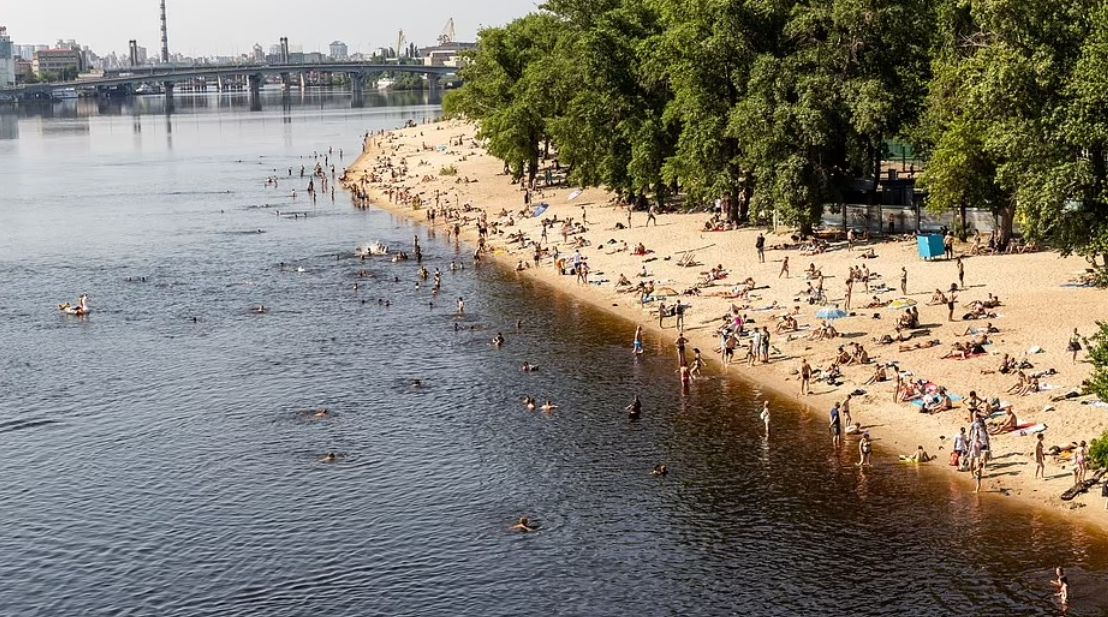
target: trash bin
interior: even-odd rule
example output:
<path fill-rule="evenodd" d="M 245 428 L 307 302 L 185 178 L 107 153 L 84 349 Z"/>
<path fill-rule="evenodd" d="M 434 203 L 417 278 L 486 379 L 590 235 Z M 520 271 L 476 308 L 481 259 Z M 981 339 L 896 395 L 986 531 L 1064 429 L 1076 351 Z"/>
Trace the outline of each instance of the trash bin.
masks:
<path fill-rule="evenodd" d="M 944 238 L 942 234 L 926 234 L 917 236 L 919 257 L 926 260 L 941 258 L 945 255 Z"/>

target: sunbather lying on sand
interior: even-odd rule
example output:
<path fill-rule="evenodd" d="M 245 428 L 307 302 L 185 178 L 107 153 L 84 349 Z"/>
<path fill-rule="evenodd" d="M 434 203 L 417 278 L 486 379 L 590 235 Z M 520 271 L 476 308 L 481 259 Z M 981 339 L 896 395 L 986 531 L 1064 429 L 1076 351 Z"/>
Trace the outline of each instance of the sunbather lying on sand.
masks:
<path fill-rule="evenodd" d="M 930 306 L 947 304 L 948 300 L 945 294 L 940 290 L 936 289 L 932 297 L 927 304 Z"/>
<path fill-rule="evenodd" d="M 940 345 L 940 341 L 936 339 L 907 345 L 899 345 L 899 351 L 903 352 L 931 348 Z"/>

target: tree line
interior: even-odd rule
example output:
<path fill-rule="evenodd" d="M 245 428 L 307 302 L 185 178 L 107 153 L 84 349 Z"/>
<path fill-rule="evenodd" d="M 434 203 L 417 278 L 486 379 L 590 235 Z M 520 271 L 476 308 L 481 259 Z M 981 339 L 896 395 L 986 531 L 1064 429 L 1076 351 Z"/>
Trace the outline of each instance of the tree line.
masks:
<path fill-rule="evenodd" d="M 727 202 L 730 219 L 764 221 L 774 214 L 784 223 L 810 232 L 827 204 L 840 203 L 850 186 L 875 187 L 889 139 L 908 142 L 927 163 L 919 181 L 934 212 L 986 207 L 996 215 L 1004 242 L 1016 229 L 1030 240 L 1084 255 L 1103 267 L 1108 254 L 1108 6 L 1100 0 L 549 0 L 540 10 L 504 26 L 483 30 L 461 73 L 464 86 L 446 97 L 446 113 L 476 120 L 490 153 L 504 161 L 518 177 L 537 174 L 540 161 L 554 150 L 575 184 L 607 187 L 629 200 L 665 202 L 679 193 L 688 204 Z"/>

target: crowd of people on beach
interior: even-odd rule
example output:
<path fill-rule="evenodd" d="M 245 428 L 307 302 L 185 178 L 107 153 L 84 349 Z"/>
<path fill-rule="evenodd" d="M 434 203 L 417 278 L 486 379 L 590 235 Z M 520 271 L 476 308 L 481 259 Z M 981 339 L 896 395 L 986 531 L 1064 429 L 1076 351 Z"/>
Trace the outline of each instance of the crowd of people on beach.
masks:
<path fill-rule="evenodd" d="M 1081 441 L 1045 447 L 1046 424 L 1020 421 L 1011 403 L 971 391 L 966 398 L 907 369 L 913 353 L 944 346 L 936 331 L 942 326 L 952 339 L 935 357 L 952 362 L 965 362 L 997 353 L 1001 299 L 982 284 L 966 286 L 968 262 L 976 256 L 1010 252 L 1011 242 L 1001 250 L 995 233 L 987 239 L 975 233 L 972 246 L 959 255 L 953 232 L 944 231 L 943 247 L 953 283 L 934 291 L 925 306 L 939 307 L 948 326 L 924 325 L 919 303 L 911 297 L 927 294 L 910 286 L 909 268 L 901 266 L 890 281 L 880 273 L 882 240 L 852 229 L 844 237 L 793 237 L 791 242 L 772 244 L 763 232 L 754 239 L 756 261 L 765 264 L 770 251 L 795 251 L 808 258 L 797 290 L 789 254 L 781 255 L 775 284 L 796 289 L 792 304 L 764 301 L 753 275 L 736 277 L 721 263 L 701 273 L 693 285 L 673 290 L 652 271 L 662 257 L 640 240 L 614 238 L 602 243 L 595 239 L 587 208 L 573 216 L 542 201 L 553 182 L 551 174 L 515 177 L 521 203 L 518 209 L 502 208 L 494 214 L 463 199 L 464 191 L 442 187 L 427 189 L 436 174 L 419 170 L 430 165 L 418 152 L 406 151 L 395 133 L 366 134 L 364 144 L 370 163 L 342 176 L 357 205 L 366 206 L 375 198 L 423 212 L 429 224 L 445 226 L 448 237 L 459 240 L 463 230 L 474 230 L 476 246 L 471 258 L 478 263 L 492 254 L 507 257 L 519 272 L 547 268 L 585 288 L 604 287 L 633 296 L 637 305 L 655 316 L 658 329 L 674 329 L 678 387 L 687 395 L 694 381 L 706 377 L 706 358 L 687 336 L 689 314 L 698 308 L 698 298 L 715 297 L 730 300 L 730 308 L 720 316 L 703 315 L 697 324 L 713 323 L 722 367 L 776 364 L 793 356 L 781 347 L 834 341 L 839 344 L 825 360 L 804 352 L 796 369 L 801 395 L 831 395 L 852 381 L 845 396 L 835 396 L 827 421 L 833 447 L 842 448 L 846 437 L 856 438 L 857 466 L 872 466 L 875 439 L 857 417 L 852 401 L 874 399 L 871 389 L 889 387 L 894 403 L 926 415 L 963 413 L 964 422 L 953 439 L 941 438 L 940 450 L 949 447 L 949 466 L 972 475 L 976 491 L 981 491 L 994 459 L 995 440 L 1034 435 L 1036 478 L 1044 478 L 1047 459 L 1070 466 L 1075 486 L 1084 486 L 1090 481 L 1088 443 Z M 1057 374 L 1056 368 L 1036 367 L 1027 353 L 1019 357 L 1005 353 L 997 368 L 981 369 L 982 374 L 1011 374 L 1016 380 L 1008 394 L 1026 398 L 1043 391 L 1043 379 Z M 890 329 L 868 343 L 854 339 L 843 344 L 839 318 L 896 309 Z M 615 200 L 607 206 L 626 210 L 613 229 L 626 232 L 659 224 L 663 211 L 654 205 L 638 210 L 632 204 Z M 614 273 L 614 282 L 590 265 L 589 251 L 632 256 L 642 261 L 638 273 Z M 830 290 L 823 257 L 840 250 L 862 261 L 847 267 L 840 293 Z M 455 135 L 443 151 L 462 161 L 480 146 L 476 141 Z M 720 211 L 704 224 L 704 232 L 723 232 L 738 228 Z M 903 463 L 922 464 L 938 459 L 921 444 L 914 451 L 897 457 Z M 632 354 L 644 354 L 645 328 L 638 325 L 631 341 Z M 1076 330 L 1067 347 L 1076 363 L 1085 342 Z M 676 266 L 696 265 L 694 250 L 672 255 Z M 771 426 L 770 405 L 765 401 L 759 416 L 768 435 Z M 524 406 L 552 411 L 557 407 L 548 400 L 544 406 L 528 396 Z M 643 413 L 637 397 L 626 410 L 635 419 Z M 816 321 L 806 320 L 802 306 L 821 309 Z M 1087 387 L 1068 392 L 1061 402 L 1088 395 Z M 518 531 L 534 530 L 532 522 L 523 517 L 514 528 Z M 654 475 L 665 475 L 669 470 L 661 463 Z M 454 184 L 470 184 L 470 178 L 455 178 Z"/>

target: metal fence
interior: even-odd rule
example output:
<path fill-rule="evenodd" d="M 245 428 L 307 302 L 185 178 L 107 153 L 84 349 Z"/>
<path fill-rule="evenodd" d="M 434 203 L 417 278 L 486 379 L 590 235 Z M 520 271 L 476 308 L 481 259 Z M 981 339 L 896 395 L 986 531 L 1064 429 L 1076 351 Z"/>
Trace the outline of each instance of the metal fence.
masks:
<path fill-rule="evenodd" d="M 952 212 L 936 215 L 908 206 L 847 204 L 826 206 L 820 223 L 824 228 L 844 228 L 843 217 L 845 212 L 847 218 L 846 227 L 858 230 L 868 229 L 872 233 L 910 234 L 919 231 L 935 231 L 943 227 L 954 228 L 959 218 L 957 214 Z M 967 214 L 968 229 L 989 233 L 998 225 L 994 216 L 989 210 L 968 209 Z"/>

